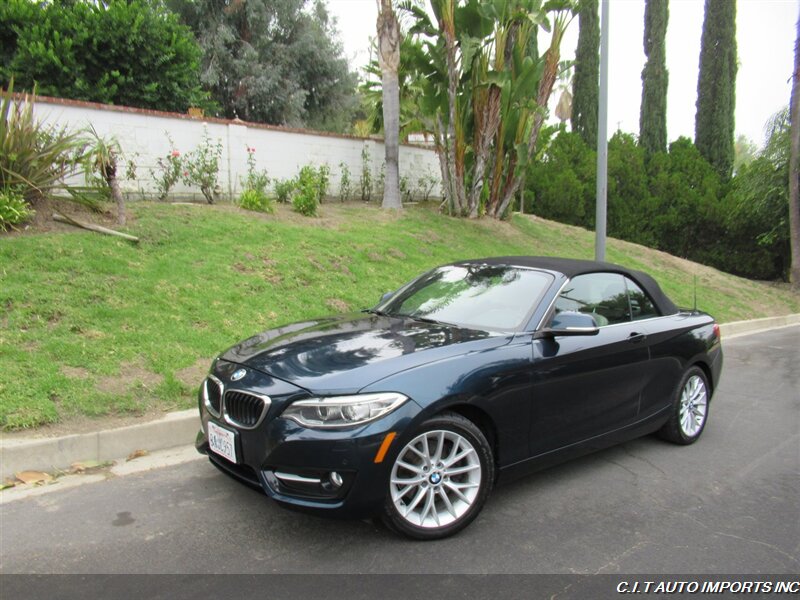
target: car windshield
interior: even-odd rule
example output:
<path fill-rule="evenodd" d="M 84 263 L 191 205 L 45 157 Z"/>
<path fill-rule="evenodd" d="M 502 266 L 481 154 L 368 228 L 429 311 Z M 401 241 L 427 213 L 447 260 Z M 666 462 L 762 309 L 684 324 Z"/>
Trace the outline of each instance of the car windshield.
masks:
<path fill-rule="evenodd" d="M 378 308 L 381 312 L 396 316 L 405 316 L 483 330 L 515 330 L 522 326 L 532 309 L 552 282 L 554 277 L 545 272 L 504 265 L 477 264 L 440 267 L 423 275 L 406 286 Z"/>

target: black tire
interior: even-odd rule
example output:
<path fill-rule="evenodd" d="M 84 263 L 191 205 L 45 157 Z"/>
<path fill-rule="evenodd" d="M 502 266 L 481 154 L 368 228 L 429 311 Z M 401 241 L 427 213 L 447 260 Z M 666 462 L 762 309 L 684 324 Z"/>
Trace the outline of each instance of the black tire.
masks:
<path fill-rule="evenodd" d="M 392 531 L 419 540 L 431 540 L 444 538 L 455 534 L 463 529 L 477 517 L 490 493 L 495 477 L 495 468 L 492 448 L 483 432 L 471 421 L 457 413 L 445 412 L 425 421 L 395 456 L 386 484 L 388 488 L 381 518 Z M 437 462 L 423 459 L 422 455 L 413 451 L 411 445 L 424 452 L 427 443 L 429 459 L 442 459 Z M 419 469 L 419 474 L 402 466 L 401 462 Z M 412 484 L 395 483 L 416 478 L 420 482 Z M 463 453 L 464 457 L 447 465 L 448 459 L 455 459 Z M 404 515 L 401 508 L 411 506 Z M 404 488 L 410 488 L 401 495 Z M 422 495 L 422 500 L 416 497 Z"/>
<path fill-rule="evenodd" d="M 686 371 L 680 381 L 674 393 L 673 402 L 669 419 L 658 432 L 659 437 L 676 444 L 683 445 L 688 445 L 697 441 L 702 433 L 708 420 L 708 412 L 711 395 L 710 388 L 705 373 L 698 366 L 693 366 Z"/>

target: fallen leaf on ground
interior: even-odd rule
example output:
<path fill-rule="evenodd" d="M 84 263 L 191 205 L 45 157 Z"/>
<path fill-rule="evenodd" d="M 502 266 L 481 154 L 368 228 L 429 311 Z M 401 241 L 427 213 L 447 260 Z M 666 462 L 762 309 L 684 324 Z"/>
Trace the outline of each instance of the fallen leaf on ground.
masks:
<path fill-rule="evenodd" d="M 127 457 L 127 461 L 130 461 L 141 457 L 146 456 L 150 453 L 146 450 L 142 449 L 138 449 L 133 452 Z"/>
<path fill-rule="evenodd" d="M 0 490 L 1 490 L 13 487 L 16 485 L 16 482 L 10 479 L 6 479 L 1 485 L 0 483 Z"/>
<path fill-rule="evenodd" d="M 38 484 L 51 481 L 54 478 L 49 474 L 44 472 L 34 471 L 24 471 L 15 473 L 15 478 L 20 481 L 27 484 Z"/>

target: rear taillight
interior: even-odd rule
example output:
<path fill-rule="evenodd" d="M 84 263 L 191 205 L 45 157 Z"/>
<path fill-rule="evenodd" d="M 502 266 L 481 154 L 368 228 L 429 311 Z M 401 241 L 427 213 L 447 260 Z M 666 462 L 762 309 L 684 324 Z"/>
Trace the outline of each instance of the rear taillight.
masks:
<path fill-rule="evenodd" d="M 714 323 L 713 327 L 713 331 L 715 336 L 718 341 L 721 340 L 721 333 L 719 324 L 715 323 Z"/>

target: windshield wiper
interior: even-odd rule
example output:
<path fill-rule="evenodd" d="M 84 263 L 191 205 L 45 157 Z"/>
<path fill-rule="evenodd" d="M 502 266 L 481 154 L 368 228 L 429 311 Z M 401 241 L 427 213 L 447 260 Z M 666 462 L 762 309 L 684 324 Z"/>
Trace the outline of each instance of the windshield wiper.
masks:
<path fill-rule="evenodd" d="M 440 325 L 453 326 L 457 326 L 457 325 L 443 321 L 434 319 L 429 317 L 421 316 L 410 314 L 403 314 L 397 313 L 392 316 L 403 317 L 422 322 Z"/>
<path fill-rule="evenodd" d="M 392 315 L 386 312 L 376 309 L 363 309 L 362 312 L 373 314 L 379 316 L 386 317 L 395 316 L 397 315 Z"/>

